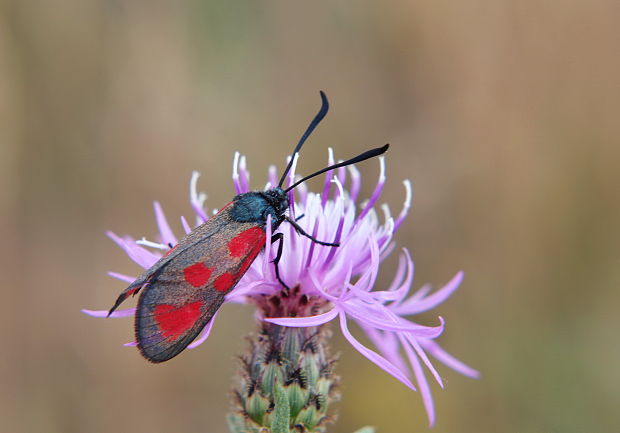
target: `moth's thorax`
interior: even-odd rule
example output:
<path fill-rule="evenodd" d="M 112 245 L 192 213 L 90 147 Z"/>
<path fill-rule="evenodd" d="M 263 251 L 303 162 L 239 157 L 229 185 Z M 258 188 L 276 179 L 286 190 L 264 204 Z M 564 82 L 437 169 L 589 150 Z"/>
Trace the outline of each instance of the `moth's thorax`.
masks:
<path fill-rule="evenodd" d="M 264 227 L 266 223 L 268 216 L 271 215 L 272 223 L 272 229 L 275 230 L 284 219 L 284 215 L 289 205 L 287 193 L 278 187 L 265 191 L 257 191 L 240 194 L 234 198 L 230 213 L 233 220 L 239 222 L 251 222 L 259 224 Z"/>

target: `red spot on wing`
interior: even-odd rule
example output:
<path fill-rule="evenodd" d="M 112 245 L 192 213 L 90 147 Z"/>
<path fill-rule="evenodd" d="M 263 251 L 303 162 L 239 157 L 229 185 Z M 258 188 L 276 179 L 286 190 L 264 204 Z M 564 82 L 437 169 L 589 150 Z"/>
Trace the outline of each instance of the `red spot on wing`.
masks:
<path fill-rule="evenodd" d="M 168 304 L 157 305 L 154 310 L 154 317 L 163 337 L 171 337 L 176 339 L 186 332 L 191 329 L 197 320 L 201 315 L 201 301 L 197 301 L 180 307 Z"/>
<path fill-rule="evenodd" d="M 214 283 L 214 288 L 218 291 L 223 292 L 227 292 L 231 287 L 234 281 L 234 278 L 232 274 L 228 273 L 224 273 L 217 278 Z"/>
<path fill-rule="evenodd" d="M 256 226 L 242 232 L 233 238 L 228 243 L 228 247 L 230 255 L 235 258 L 242 257 L 258 246 L 260 250 L 265 240 L 266 233 L 260 227 Z"/>
<path fill-rule="evenodd" d="M 202 262 L 191 265 L 184 269 L 184 278 L 188 283 L 194 287 L 201 287 L 205 285 L 209 279 L 213 269 L 207 268 Z"/>

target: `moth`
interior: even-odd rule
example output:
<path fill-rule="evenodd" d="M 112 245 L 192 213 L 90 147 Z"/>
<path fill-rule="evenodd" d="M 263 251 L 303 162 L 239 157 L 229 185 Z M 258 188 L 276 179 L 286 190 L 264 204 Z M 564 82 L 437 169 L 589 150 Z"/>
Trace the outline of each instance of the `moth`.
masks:
<path fill-rule="evenodd" d="M 296 221 L 287 215 L 289 204 L 289 192 L 305 181 L 328 171 L 373 158 L 386 152 L 389 145 L 372 149 L 346 161 L 331 165 L 299 180 L 286 188 L 282 186 L 292 166 L 296 156 L 311 133 L 327 114 L 329 105 L 326 95 L 321 91 L 321 108 L 311 122 L 294 149 L 292 156 L 276 187 L 263 191 L 248 192 L 237 195 L 214 216 L 185 236 L 151 267 L 145 271 L 119 295 L 108 315 L 112 314 L 128 296 L 140 294 L 135 315 L 135 336 L 140 353 L 150 362 L 159 363 L 173 358 L 186 348 L 200 333 L 224 302 L 225 295 L 233 289 L 265 246 L 267 222 L 270 217 L 272 233 L 271 242 L 279 242 L 274 263 L 276 277 L 284 288 L 288 288 L 280 277 L 278 265 L 283 253 L 283 233 L 275 233 L 279 226 L 285 221 L 293 226 L 298 234 L 304 236 L 325 247 L 338 247 L 338 244 L 318 240 L 303 230 Z"/>

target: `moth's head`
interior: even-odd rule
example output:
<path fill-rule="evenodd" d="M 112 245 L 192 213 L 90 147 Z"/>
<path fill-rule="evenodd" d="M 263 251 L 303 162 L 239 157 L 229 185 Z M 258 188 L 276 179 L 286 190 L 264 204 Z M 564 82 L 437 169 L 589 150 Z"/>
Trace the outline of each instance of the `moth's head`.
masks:
<path fill-rule="evenodd" d="M 288 194 L 280 187 L 276 187 L 263 192 L 264 196 L 269 205 L 273 208 L 279 218 L 285 213 L 289 206 Z"/>

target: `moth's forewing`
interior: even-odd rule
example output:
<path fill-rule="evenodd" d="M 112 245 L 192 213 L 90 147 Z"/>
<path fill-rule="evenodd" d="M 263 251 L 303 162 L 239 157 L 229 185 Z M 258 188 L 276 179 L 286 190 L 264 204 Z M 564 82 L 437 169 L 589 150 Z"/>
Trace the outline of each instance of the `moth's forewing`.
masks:
<path fill-rule="evenodd" d="M 184 248 L 156 270 L 149 278 L 139 298 L 135 319 L 136 337 L 140 351 L 151 362 L 161 362 L 176 356 L 195 339 L 224 301 L 224 295 L 233 288 L 245 273 L 265 244 L 265 230 L 255 223 L 241 223 L 231 220 L 229 209 L 225 209 L 206 223 L 217 226 L 217 230 L 209 230 L 209 235 L 198 239 L 190 234 L 191 248 Z"/>
<path fill-rule="evenodd" d="M 115 311 L 125 299 L 131 295 L 135 295 L 160 272 L 169 263 L 179 255 L 184 253 L 195 246 L 207 240 L 216 233 L 220 231 L 230 220 L 229 211 L 226 210 L 232 202 L 222 208 L 219 213 L 201 225 L 197 227 L 183 238 L 169 251 L 148 269 L 143 272 L 138 278 L 119 295 L 113 306 L 109 311 L 108 315 Z"/>

